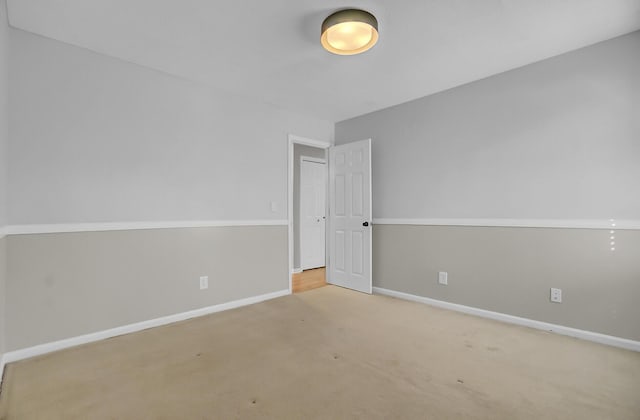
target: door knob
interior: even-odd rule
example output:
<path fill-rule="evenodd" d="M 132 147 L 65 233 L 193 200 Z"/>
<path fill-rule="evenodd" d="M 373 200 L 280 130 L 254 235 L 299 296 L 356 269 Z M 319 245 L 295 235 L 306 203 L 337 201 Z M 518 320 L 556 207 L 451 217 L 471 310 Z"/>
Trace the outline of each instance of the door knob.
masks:
<path fill-rule="evenodd" d="M 369 226 L 369 223 L 365 221 L 364 223 L 363 221 L 363 226 L 365 227 Z"/>

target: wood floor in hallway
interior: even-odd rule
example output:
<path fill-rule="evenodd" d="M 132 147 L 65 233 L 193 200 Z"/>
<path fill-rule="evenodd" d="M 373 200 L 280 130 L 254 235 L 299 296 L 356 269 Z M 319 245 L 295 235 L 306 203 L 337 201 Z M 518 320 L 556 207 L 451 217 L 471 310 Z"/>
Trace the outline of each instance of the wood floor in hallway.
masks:
<path fill-rule="evenodd" d="M 640 353 L 629 351 L 382 296 L 368 295 L 328 285 L 310 291 L 73 348 L 7 365 L 0 403 L 0 418 L 9 419 L 400 419 L 640 419 Z"/>
<path fill-rule="evenodd" d="M 299 273 L 292 274 L 292 293 L 298 293 L 322 287 L 327 285 L 326 280 L 326 270 L 324 266 L 316 269 L 305 270 Z"/>

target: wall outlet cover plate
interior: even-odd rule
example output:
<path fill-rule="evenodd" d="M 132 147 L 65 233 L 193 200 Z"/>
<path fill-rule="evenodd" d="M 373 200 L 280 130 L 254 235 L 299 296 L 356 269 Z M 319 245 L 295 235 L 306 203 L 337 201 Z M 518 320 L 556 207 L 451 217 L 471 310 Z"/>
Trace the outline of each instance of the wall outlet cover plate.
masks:
<path fill-rule="evenodd" d="M 447 285 L 448 283 L 448 273 L 446 272 L 439 272 L 438 275 L 438 283 L 442 285 Z"/>

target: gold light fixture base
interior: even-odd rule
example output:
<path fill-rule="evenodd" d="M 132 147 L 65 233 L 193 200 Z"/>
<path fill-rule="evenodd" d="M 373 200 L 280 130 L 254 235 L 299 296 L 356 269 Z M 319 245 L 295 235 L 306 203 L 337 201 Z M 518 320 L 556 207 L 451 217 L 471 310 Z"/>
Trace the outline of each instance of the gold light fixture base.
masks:
<path fill-rule="evenodd" d="M 370 13 L 366 11 L 358 9 L 344 9 L 336 12 L 327 17 L 322 24 L 321 31 L 321 44 L 329 52 L 340 55 L 352 55 L 359 54 L 368 50 L 374 46 L 378 39 L 378 23 L 376 18 Z"/>

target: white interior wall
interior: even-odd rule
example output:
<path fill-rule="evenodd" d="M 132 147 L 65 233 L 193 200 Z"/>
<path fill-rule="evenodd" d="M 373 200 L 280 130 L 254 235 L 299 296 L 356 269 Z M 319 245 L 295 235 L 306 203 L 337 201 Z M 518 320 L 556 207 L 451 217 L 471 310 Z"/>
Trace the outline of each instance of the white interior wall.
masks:
<path fill-rule="evenodd" d="M 336 124 L 336 144 L 372 137 L 373 183 L 374 218 L 446 218 L 571 219 L 640 219 L 640 142 L 638 138 L 640 130 L 640 31 L 631 34 L 440 93 Z"/>
<path fill-rule="evenodd" d="M 5 319 L 5 293 L 6 265 L 6 248 L 4 234 L 4 227 L 6 224 L 6 211 L 7 205 L 6 201 L 7 179 L 7 165 L 8 121 L 7 117 L 8 109 L 8 31 L 6 1 L 0 0 L 0 356 L 4 352 L 5 342 L 5 335 L 4 331 Z"/>
<path fill-rule="evenodd" d="M 8 223 L 12 233 L 22 229 L 16 225 L 62 224 L 61 233 L 68 224 L 101 222 L 222 221 L 233 226 L 216 228 L 130 230 L 126 232 L 108 232 L 8 235 L 0 245 L 6 248 L 6 337 L 7 350 L 19 352 L 22 348 L 162 317 L 287 290 L 286 232 L 288 180 L 288 133 L 332 142 L 334 123 L 303 116 L 271 105 L 221 91 L 163 73 L 11 28 L 9 32 L 9 98 Z M 199 290 L 199 276 L 210 276 L 209 289 Z M 236 220 L 249 224 L 243 227 L 234 226 Z"/>
<path fill-rule="evenodd" d="M 372 137 L 374 286 L 418 296 L 636 341 L 640 340 L 640 312 L 636 301 L 640 293 L 640 261 L 638 255 L 640 240 L 640 68 L 640 31 L 418 100 L 336 124 L 336 144 Z M 563 303 L 550 303 L 550 288 L 562 289 Z M 437 284 L 440 271 L 448 272 L 448 285 Z M 610 232 L 611 218 L 624 222 Z M 543 228 L 548 222 L 558 222 L 552 229 Z M 561 228 L 589 225 L 590 229 Z M 472 226 L 456 226 L 462 222 Z"/>
<path fill-rule="evenodd" d="M 229 94 L 152 70 L 17 30 L 11 30 L 10 143 L 9 221 L 12 225 L 93 222 L 195 220 L 286 219 L 287 169 L 287 133 L 330 141 L 333 135 L 333 124 L 288 112 L 271 105 Z M 272 212 L 271 201 L 276 202 L 277 210 Z"/>
<path fill-rule="evenodd" d="M 6 4 L 6 0 L 0 0 L 0 233 L 6 222 L 7 198 L 7 155 L 8 133 L 8 49 L 8 45 L 9 37 Z"/>
<path fill-rule="evenodd" d="M 19 31 L 10 29 L 11 44 L 9 64 L 11 74 L 9 124 L 9 224 L 64 223 L 153 220 L 282 219 L 286 217 L 286 133 L 330 141 L 334 126 L 326 121 L 312 119 L 74 47 Z M 424 217 L 633 218 L 640 214 L 640 198 L 634 192 L 640 176 L 638 134 L 638 54 L 638 33 L 603 44 L 337 125 L 341 142 L 374 137 L 374 216 L 381 218 Z M 270 210 L 271 200 L 279 204 L 275 213 Z M 4 27 L 0 43 L 7 41 Z"/>

